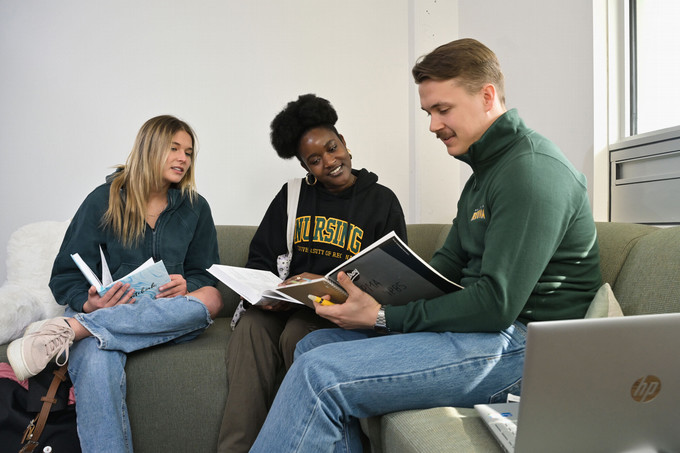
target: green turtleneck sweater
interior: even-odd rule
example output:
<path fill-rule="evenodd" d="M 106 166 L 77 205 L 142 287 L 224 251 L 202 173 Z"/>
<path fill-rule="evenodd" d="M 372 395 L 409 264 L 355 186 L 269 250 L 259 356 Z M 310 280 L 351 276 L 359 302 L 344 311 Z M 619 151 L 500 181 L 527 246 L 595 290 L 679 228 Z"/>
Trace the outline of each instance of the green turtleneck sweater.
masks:
<path fill-rule="evenodd" d="M 457 215 L 443 247 L 435 253 L 430 264 L 444 275 L 464 286 L 463 290 L 429 300 L 417 300 L 402 306 L 385 306 L 387 325 L 391 330 L 403 332 L 424 331 L 500 331 L 518 320 L 523 323 L 559 319 L 582 318 L 601 283 L 597 237 L 587 193 L 585 177 L 573 167 L 556 145 L 525 126 L 515 110 L 510 110 L 499 117 L 460 160 L 470 165 L 473 171 L 459 199 Z"/>

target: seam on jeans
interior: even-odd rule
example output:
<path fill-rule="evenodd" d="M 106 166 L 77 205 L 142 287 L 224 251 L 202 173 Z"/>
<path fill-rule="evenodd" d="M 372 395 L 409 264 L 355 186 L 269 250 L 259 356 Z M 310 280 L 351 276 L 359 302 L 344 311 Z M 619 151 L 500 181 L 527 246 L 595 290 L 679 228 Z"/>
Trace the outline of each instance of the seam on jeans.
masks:
<path fill-rule="evenodd" d="M 525 352 L 525 347 L 520 348 L 500 354 L 491 354 L 484 356 L 475 357 L 471 359 L 467 359 L 459 362 L 451 363 L 446 365 L 419 370 L 415 372 L 411 371 L 398 374 L 382 375 L 377 375 L 355 380 L 340 382 L 328 387 L 325 387 L 316 392 L 317 400 L 324 393 L 335 389 L 339 386 L 351 384 L 370 382 L 372 380 L 397 377 L 400 378 L 409 375 L 417 375 L 430 372 L 443 370 L 455 366 L 460 366 L 480 362 L 487 362 L 492 359 L 496 359 L 500 357 L 513 357 L 517 355 L 523 355 Z"/>
<path fill-rule="evenodd" d="M 121 421 L 123 433 L 122 434 L 126 452 L 129 453 L 133 453 L 128 447 L 132 444 L 131 437 L 131 432 L 127 428 L 130 424 L 128 411 L 126 405 L 126 386 L 123 385 L 126 379 L 126 374 L 123 366 L 121 378 L 121 382 L 119 383 L 122 397 L 120 411 L 121 409 Z"/>
<path fill-rule="evenodd" d="M 309 417 L 305 424 L 301 434 L 296 445 L 295 444 L 294 452 L 298 453 L 299 452 L 305 453 L 300 449 L 301 445 L 302 439 L 304 439 L 309 429 L 312 420 L 313 420 L 316 413 L 321 403 L 321 400 L 317 394 L 316 398 L 316 402 L 312 411 L 311 412 Z"/>
<path fill-rule="evenodd" d="M 444 370 L 453 366 L 457 366 L 468 365 L 474 363 L 485 363 L 500 357 L 511 357 L 524 354 L 524 348 L 521 350 L 517 350 L 502 354 L 489 355 L 463 361 L 452 363 L 447 365 L 407 372 L 397 374 L 383 375 L 377 375 L 360 379 L 348 381 L 344 381 L 322 389 L 317 394 L 317 398 L 324 393 L 335 389 L 340 386 L 371 382 L 371 381 L 376 380 L 390 378 L 401 378 L 407 376 L 416 376 L 425 373 Z"/>
<path fill-rule="evenodd" d="M 480 356 L 440 366 L 423 369 L 415 371 L 400 373 L 401 374 L 378 375 L 354 381 L 347 381 L 336 385 L 342 385 L 360 383 L 374 379 L 378 379 L 398 377 L 400 378 L 409 375 L 416 375 L 444 370 L 453 366 L 457 367 L 477 363 L 484 363 L 495 360 L 502 357 L 513 357 L 517 355 L 522 355 L 526 352 L 523 346 L 522 348 L 509 351 L 499 354 L 489 354 L 484 356 Z M 331 389 L 333 387 L 328 387 L 327 389 Z"/>
<path fill-rule="evenodd" d="M 84 317 L 84 313 L 78 313 L 73 317 L 76 318 L 81 325 L 94 337 L 98 340 L 98 349 L 107 349 L 108 345 L 102 336 L 96 333 L 92 332 L 92 326 L 90 325 L 88 320 Z"/>
<path fill-rule="evenodd" d="M 192 301 L 201 305 L 204 309 L 206 317 L 207 324 L 205 328 L 203 329 L 206 329 L 211 326 L 214 322 L 206 305 L 199 299 L 194 296 L 193 296 L 188 295 L 184 297 L 189 301 Z"/>

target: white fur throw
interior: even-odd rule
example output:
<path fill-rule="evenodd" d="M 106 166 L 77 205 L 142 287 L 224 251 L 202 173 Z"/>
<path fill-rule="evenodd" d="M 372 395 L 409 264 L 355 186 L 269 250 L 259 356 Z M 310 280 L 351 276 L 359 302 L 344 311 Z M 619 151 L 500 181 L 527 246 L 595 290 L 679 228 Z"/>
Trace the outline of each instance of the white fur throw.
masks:
<path fill-rule="evenodd" d="M 32 322 L 62 315 L 65 307 L 57 304 L 48 286 L 51 270 L 69 222 L 44 221 L 25 225 L 12 233 L 7 246 L 7 280 L 0 289 L 0 344 L 6 343 L 21 336 L 25 328 Z"/>

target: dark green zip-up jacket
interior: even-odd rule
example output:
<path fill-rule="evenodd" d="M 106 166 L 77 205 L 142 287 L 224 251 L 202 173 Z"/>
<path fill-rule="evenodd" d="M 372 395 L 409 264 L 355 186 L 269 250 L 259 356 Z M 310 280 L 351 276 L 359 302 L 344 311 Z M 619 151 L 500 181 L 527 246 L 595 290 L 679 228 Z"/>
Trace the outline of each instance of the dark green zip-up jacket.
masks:
<path fill-rule="evenodd" d="M 128 274 L 151 257 L 155 261 L 162 260 L 169 274 L 182 274 L 186 280 L 188 293 L 204 286 L 215 286 L 216 280 L 205 270 L 212 265 L 219 262 L 219 256 L 215 225 L 207 201 L 199 195 L 192 202 L 177 189 L 169 189 L 167 207 L 158 218 L 154 230 L 147 226 L 143 241 L 138 246 L 124 247 L 108 228 L 101 228 L 101 219 L 108 206 L 110 183 L 106 182 L 90 193 L 77 211 L 68 228 L 53 267 L 49 285 L 57 302 L 80 312 L 87 299 L 87 291 L 90 286 L 69 255 L 77 252 L 91 269 L 100 277 L 102 271 L 99 248 L 101 244 L 114 281 Z"/>
<path fill-rule="evenodd" d="M 395 331 L 498 331 L 508 327 L 516 320 L 523 322 L 576 318 L 582 318 L 601 283 L 597 237 L 588 197 L 585 177 L 573 167 L 556 145 L 525 126 L 515 110 L 510 110 L 497 119 L 477 142 L 459 159 L 472 166 L 473 172 L 460 197 L 457 215 L 445 244 L 432 258 L 431 265 L 447 277 L 463 285 L 465 289 L 435 299 L 414 301 L 405 306 L 386 306 L 387 327 Z"/>

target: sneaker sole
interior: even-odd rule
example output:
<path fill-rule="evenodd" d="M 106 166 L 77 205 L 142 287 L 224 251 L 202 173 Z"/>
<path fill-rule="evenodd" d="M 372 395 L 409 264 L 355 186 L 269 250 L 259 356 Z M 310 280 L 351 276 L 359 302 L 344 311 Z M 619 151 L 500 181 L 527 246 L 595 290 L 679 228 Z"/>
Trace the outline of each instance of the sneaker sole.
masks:
<path fill-rule="evenodd" d="M 10 342 L 7 351 L 8 360 L 18 380 L 25 380 L 35 375 L 37 373 L 32 373 L 28 368 L 23 358 L 23 354 L 21 352 L 21 347 L 23 343 L 23 338 Z"/>

